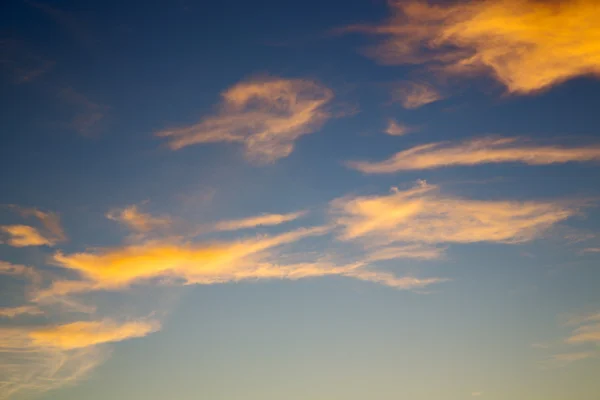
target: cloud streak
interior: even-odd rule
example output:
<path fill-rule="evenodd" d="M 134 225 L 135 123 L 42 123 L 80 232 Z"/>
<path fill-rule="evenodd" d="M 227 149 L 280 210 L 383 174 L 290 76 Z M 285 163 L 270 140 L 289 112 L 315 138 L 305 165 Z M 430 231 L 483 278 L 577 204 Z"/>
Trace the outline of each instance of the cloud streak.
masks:
<path fill-rule="evenodd" d="M 158 132 L 158 136 L 167 138 L 170 149 L 177 150 L 190 145 L 222 142 L 243 143 L 247 159 L 261 163 L 271 163 L 288 156 L 293 151 L 295 142 L 300 136 L 315 132 L 331 117 L 324 107 L 333 99 L 333 91 L 313 81 L 298 79 L 287 79 L 272 77 L 266 77 L 240 82 L 222 93 L 222 101 L 215 114 L 206 117 L 196 124 L 181 128 L 168 129 Z"/>
<path fill-rule="evenodd" d="M 106 214 L 106 217 L 111 220 L 119 222 L 136 232 L 141 233 L 146 233 L 158 228 L 168 227 L 172 222 L 169 217 L 155 217 L 149 214 L 141 212 L 135 204 L 121 209 L 112 210 Z"/>
<path fill-rule="evenodd" d="M 596 323 L 582 326 L 573 331 L 571 335 L 565 341 L 570 344 L 595 343 L 600 343 L 600 323 Z"/>
<path fill-rule="evenodd" d="M 158 330 L 160 326 L 156 321 L 147 322 L 143 321 L 137 321 L 120 323 L 110 320 L 103 320 L 101 321 L 80 321 L 62 325 L 38 328 L 29 332 L 28 336 L 33 346 L 57 348 L 59 349 L 68 350 L 93 346 L 104 343 L 117 342 L 132 338 L 142 337 Z"/>
<path fill-rule="evenodd" d="M 89 252 L 69 254 L 58 252 L 53 256 L 56 265 L 79 274 L 83 280 L 69 281 L 56 281 L 49 290 L 40 294 L 41 298 L 51 296 L 95 290 L 115 290 L 124 289 L 135 283 L 161 278 L 181 280 L 186 284 L 208 284 L 262 278 L 285 277 L 280 270 L 271 270 L 267 267 L 270 253 L 274 248 L 300 240 L 307 237 L 326 234 L 327 229 L 322 227 L 300 229 L 273 236 L 265 236 L 228 242 L 194 243 L 177 243 L 153 241 L 137 245 L 107 249 L 97 252 Z"/>
<path fill-rule="evenodd" d="M 526 0 L 484 0 L 437 5 L 432 5 L 425 1 L 389 1 L 393 15 L 384 23 L 374 26 L 348 26 L 344 31 L 362 32 L 384 37 L 381 43 L 368 49 L 366 53 L 383 64 L 394 65 L 425 65 L 438 73 L 463 75 L 488 74 L 503 84 L 511 93 L 530 94 L 576 77 L 600 74 L 600 28 L 597 23 L 600 18 L 600 11 L 595 0 L 576 0 L 565 2 Z"/>
<path fill-rule="evenodd" d="M 306 212 L 302 211 L 298 212 L 283 214 L 265 214 L 247 218 L 232 220 L 220 221 L 214 225 L 214 230 L 219 231 L 231 231 L 243 229 L 253 228 L 261 226 L 273 226 L 278 225 L 295 220 L 305 215 Z"/>
<path fill-rule="evenodd" d="M 334 222 L 340 229 L 340 239 L 345 241 L 358 239 L 366 241 L 370 246 L 387 246 L 394 243 L 420 243 L 427 244 L 488 242 L 509 243 L 520 243 L 533 240 L 557 223 L 565 220 L 577 213 L 577 209 L 567 204 L 548 202 L 490 201 L 474 200 L 441 194 L 436 186 L 422 183 L 416 187 L 403 191 L 395 189 L 388 195 L 361 196 L 340 198 L 332 202 L 332 213 Z M 432 257 L 436 253 L 426 252 L 427 257 Z"/>
<path fill-rule="evenodd" d="M 456 166 L 469 166 L 494 163 L 521 163 L 531 165 L 544 165 L 573 162 L 587 162 L 600 160 L 600 146 L 571 147 L 535 145 L 516 138 L 479 138 L 456 143 L 440 142 L 421 145 L 399 152 L 387 159 L 379 162 L 357 161 L 348 163 L 349 167 L 368 174 L 382 174 L 410 170 L 422 170 Z"/>
<path fill-rule="evenodd" d="M 416 109 L 426 105 L 443 99 L 443 97 L 439 91 L 429 84 L 417 82 L 405 82 L 398 85 L 392 90 L 392 100 L 395 101 L 400 102 L 405 109 Z"/>

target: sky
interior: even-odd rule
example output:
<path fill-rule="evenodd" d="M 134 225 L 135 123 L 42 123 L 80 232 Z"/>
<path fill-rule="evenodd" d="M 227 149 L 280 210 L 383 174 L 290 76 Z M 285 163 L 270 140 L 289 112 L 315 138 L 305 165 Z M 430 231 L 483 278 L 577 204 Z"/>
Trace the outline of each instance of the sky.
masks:
<path fill-rule="evenodd" d="M 600 115 L 600 4 L 595 0 L 473 0 L 455 1 L 395 0 L 204 2 L 185 0 L 145 2 L 10 0 L 2 3 L 0 15 L 0 184 L 0 399 L 257 400 L 461 400 L 597 400 L 600 395 Z"/>

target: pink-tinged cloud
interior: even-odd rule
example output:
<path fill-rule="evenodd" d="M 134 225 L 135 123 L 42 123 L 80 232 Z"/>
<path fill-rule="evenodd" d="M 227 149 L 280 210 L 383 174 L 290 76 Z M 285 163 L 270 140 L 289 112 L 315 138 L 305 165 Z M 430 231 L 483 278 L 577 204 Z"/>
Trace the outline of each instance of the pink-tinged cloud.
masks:
<path fill-rule="evenodd" d="M 333 91 L 313 81 L 300 79 L 288 79 L 268 77 L 240 82 L 222 93 L 222 101 L 216 113 L 206 117 L 196 124 L 181 128 L 167 129 L 156 134 L 168 139 L 170 147 L 174 150 L 196 144 L 226 142 L 244 144 L 246 156 L 251 160 L 262 163 L 269 163 L 288 156 L 293 151 L 296 140 L 302 136 L 317 131 L 331 116 L 326 107 L 333 97 Z"/>
<path fill-rule="evenodd" d="M 385 133 L 391 136 L 402 136 L 407 134 L 411 132 L 411 128 L 399 123 L 395 120 L 391 118 L 388 122 L 387 128 L 385 129 Z"/>
<path fill-rule="evenodd" d="M 405 109 L 416 109 L 431 103 L 441 100 L 444 96 L 439 91 L 429 84 L 417 82 L 405 82 L 395 86 L 392 90 L 391 96 L 393 101 L 398 101 Z"/>
<path fill-rule="evenodd" d="M 273 226 L 278 225 L 295 220 L 305 215 L 307 212 L 299 211 L 301 212 L 296 212 L 284 214 L 265 214 L 246 218 L 220 221 L 214 225 L 213 229 L 217 231 L 234 231 L 236 230 L 253 228 L 261 226 Z"/>
<path fill-rule="evenodd" d="M 600 161 L 600 146 L 596 145 L 592 146 L 569 147 L 561 146 L 538 145 L 514 138 L 480 138 L 455 143 L 449 142 L 440 142 L 421 145 L 399 152 L 389 158 L 382 161 L 359 161 L 349 162 L 347 166 L 368 174 L 382 174 L 410 170 L 422 170 L 456 166 L 470 166 L 495 163 L 521 163 L 531 165 L 544 165 L 574 162 L 583 162 Z"/>
<path fill-rule="evenodd" d="M 106 216 L 106 217 L 114 221 L 120 222 L 134 231 L 141 233 L 146 233 L 158 228 L 168 227 L 172 222 L 169 217 L 155 217 L 149 214 L 141 212 L 136 204 L 120 209 L 111 210 Z"/>

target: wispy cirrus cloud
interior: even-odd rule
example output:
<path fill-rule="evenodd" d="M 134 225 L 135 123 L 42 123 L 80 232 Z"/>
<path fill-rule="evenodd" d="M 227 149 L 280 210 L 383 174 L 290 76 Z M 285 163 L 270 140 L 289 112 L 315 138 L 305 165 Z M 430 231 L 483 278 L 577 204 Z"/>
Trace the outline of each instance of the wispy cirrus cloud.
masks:
<path fill-rule="evenodd" d="M 566 339 L 566 342 L 571 344 L 594 343 L 600 343 L 600 323 L 596 323 L 594 324 L 589 324 L 581 326 L 573 331 L 571 335 Z"/>
<path fill-rule="evenodd" d="M 28 332 L 27 337 L 31 342 L 31 346 L 56 348 L 66 350 L 81 348 L 98 345 L 104 343 L 117 342 L 132 338 L 142 337 L 156 331 L 160 328 L 160 324 L 156 321 L 133 321 L 121 323 L 110 320 L 102 320 L 100 321 L 79 321 L 60 325 L 35 328 Z"/>
<path fill-rule="evenodd" d="M 0 231 L 4 232 L 9 237 L 5 240 L 7 244 L 14 247 L 41 246 L 53 246 L 67 239 L 61 225 L 59 216 L 56 213 L 46 212 L 33 208 L 27 208 L 12 206 L 9 207 L 24 217 L 35 217 L 41 224 L 41 229 L 31 226 L 22 224 L 4 225 L 0 226 Z"/>
<path fill-rule="evenodd" d="M 554 354 L 550 358 L 545 364 L 549 366 L 560 367 L 564 367 L 572 363 L 588 359 L 599 358 L 600 354 L 595 351 L 583 351 L 579 352 L 566 352 Z"/>
<path fill-rule="evenodd" d="M 382 195 L 346 197 L 332 201 L 333 222 L 340 228 L 340 240 L 364 240 L 369 244 L 375 246 L 387 246 L 394 243 L 418 243 L 429 244 L 491 242 L 506 243 L 519 243 L 531 241 L 559 222 L 566 220 L 578 212 L 577 207 L 562 202 L 522 201 L 488 201 L 467 199 L 440 193 L 438 187 L 421 182 L 418 186 L 407 190 L 394 189 L 390 194 Z M 430 256 L 436 253 L 424 253 Z"/>
<path fill-rule="evenodd" d="M 59 91 L 59 96 L 64 102 L 69 104 L 74 109 L 74 115 L 69 123 L 69 127 L 81 135 L 90 137 L 96 135 L 100 132 L 102 124 L 109 110 L 109 107 L 91 100 L 88 97 L 71 87 L 66 87 Z"/>
<path fill-rule="evenodd" d="M 218 222 L 214 225 L 213 229 L 217 231 L 231 231 L 243 229 L 253 228 L 261 226 L 271 226 L 278 225 L 295 220 L 307 214 L 305 211 L 282 214 L 265 214 L 246 218 L 231 220 L 227 220 Z"/>
<path fill-rule="evenodd" d="M 388 272 L 375 270 L 361 269 L 357 269 L 342 275 L 355 278 L 360 280 L 372 282 L 399 289 L 408 290 L 422 289 L 431 285 L 442 283 L 448 281 L 448 279 L 435 277 L 431 278 L 420 278 L 409 276 L 398 276 Z"/>
<path fill-rule="evenodd" d="M 270 251 L 277 247 L 295 242 L 306 237 L 326 234 L 327 229 L 322 227 L 300 229 L 273 236 L 265 236 L 228 242 L 186 243 L 151 241 L 138 245 L 119 247 L 100 251 L 70 254 L 56 253 L 53 258 L 56 265 L 81 275 L 82 280 L 74 281 L 56 281 L 48 291 L 40 296 L 83 292 L 93 290 L 115 290 L 127 288 L 134 283 L 159 278 L 169 278 L 182 281 L 187 284 L 208 284 L 261 278 L 285 278 L 287 270 L 277 268 L 275 264 L 270 264 Z"/>
<path fill-rule="evenodd" d="M 600 11 L 595 0 L 576 0 L 565 2 L 526 0 L 483 0 L 436 5 L 423 1 L 390 1 L 389 5 L 393 14 L 387 21 L 375 26 L 360 25 L 348 27 L 342 31 L 362 32 L 385 37 L 381 43 L 368 49 L 365 53 L 384 64 L 393 65 L 411 64 L 424 65 L 437 72 L 462 75 L 489 74 L 504 85 L 510 93 L 530 94 L 576 77 L 600 74 L 600 28 L 597 23 L 600 18 Z"/>
<path fill-rule="evenodd" d="M 36 228 L 26 225 L 5 225 L 0 227 L 3 232 L 9 236 L 5 243 L 11 246 L 16 247 L 39 246 L 52 246 L 56 243 L 49 237 L 47 237 L 40 233 Z"/>
<path fill-rule="evenodd" d="M 119 222 L 136 232 L 141 233 L 146 233 L 154 229 L 167 227 L 172 224 L 172 219 L 166 216 L 158 217 L 152 216 L 151 214 L 142 212 L 137 205 L 131 205 L 121 209 L 113 209 L 106 214 L 106 217 L 111 220 Z"/>
<path fill-rule="evenodd" d="M 385 133 L 391 136 L 402 136 L 407 134 L 411 132 L 411 128 L 406 126 L 406 125 L 399 123 L 395 120 L 391 118 L 388 122 L 387 128 L 385 129 Z"/>
<path fill-rule="evenodd" d="M 469 166 L 494 163 L 522 163 L 530 165 L 544 165 L 573 162 L 579 162 L 600 161 L 600 146 L 586 146 L 576 147 L 537 145 L 518 138 L 487 137 L 487 138 L 472 139 L 456 143 L 448 142 L 440 142 L 421 145 L 399 152 L 385 160 L 377 162 L 361 161 L 349 162 L 347 166 L 368 174 L 375 174 L 392 173 L 407 170 L 421 170 L 455 166 Z"/>
<path fill-rule="evenodd" d="M 443 258 L 444 254 L 445 248 L 419 244 L 407 244 L 403 245 L 392 245 L 379 248 L 378 247 L 370 248 L 365 258 L 368 262 L 373 262 L 389 260 L 402 259 L 431 260 L 438 260 Z"/>
<path fill-rule="evenodd" d="M 37 306 L 33 305 L 23 305 L 25 306 L 8 307 L 4 307 L 0 308 L 0 317 L 9 318 L 14 318 L 18 316 L 25 315 L 43 315 L 43 311 Z"/>
<path fill-rule="evenodd" d="M 392 90 L 391 97 L 392 95 L 392 100 L 401 103 L 404 108 L 409 109 L 416 109 L 426 105 L 443 99 L 445 97 L 435 88 L 429 84 L 421 82 L 404 82 L 395 86 Z"/>
<path fill-rule="evenodd" d="M 300 79 L 288 79 L 272 77 L 263 77 L 238 83 L 222 93 L 222 101 L 216 113 L 206 117 L 196 124 L 180 128 L 166 129 L 157 133 L 158 136 L 167 138 L 171 149 L 176 150 L 190 145 L 223 142 L 240 143 L 244 145 L 246 156 L 251 160 L 262 163 L 269 163 L 288 156 L 293 151 L 295 142 L 300 136 L 314 132 L 322 126 L 331 116 L 325 107 L 333 99 L 333 91 L 313 81 Z"/>
<path fill-rule="evenodd" d="M 137 321 L 119 322 L 108 319 L 96 321 L 79 321 L 70 323 L 44 326 L 16 326 L 0 328 L 0 351 L 4 357 L 0 365 L 0 399 L 7 399 L 18 393 L 38 393 L 57 388 L 77 381 L 85 376 L 94 368 L 104 361 L 107 351 L 100 345 L 145 336 L 159 329 L 158 321 Z"/>
<path fill-rule="evenodd" d="M 600 343 L 600 312 L 583 313 L 567 315 L 561 318 L 564 326 L 571 327 L 571 332 L 562 341 L 563 345 L 572 348 L 576 347 L 576 350 L 564 350 L 551 356 L 545 364 L 551 367 L 563 367 L 578 361 L 600 358 L 600 352 L 597 347 Z"/>
<path fill-rule="evenodd" d="M 55 63 L 47 59 L 31 49 L 23 42 L 11 39 L 4 38 L 0 40 L 0 70 L 7 74 L 10 81 L 16 84 L 23 84 L 32 82 L 39 78 L 51 70 Z"/>
<path fill-rule="evenodd" d="M 42 279 L 41 273 L 34 268 L 29 266 L 18 264 L 11 263 L 4 261 L 0 261 L 0 275 L 10 276 L 23 279 L 28 282 L 36 285 L 40 283 Z"/>
<path fill-rule="evenodd" d="M 600 253 L 600 248 L 586 248 L 581 251 L 583 253 Z"/>

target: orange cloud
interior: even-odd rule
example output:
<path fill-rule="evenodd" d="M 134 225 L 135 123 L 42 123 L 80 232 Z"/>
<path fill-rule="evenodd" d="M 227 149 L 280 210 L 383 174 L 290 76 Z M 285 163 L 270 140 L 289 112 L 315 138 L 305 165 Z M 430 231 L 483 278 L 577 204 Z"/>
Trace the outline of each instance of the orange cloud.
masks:
<path fill-rule="evenodd" d="M 157 322 L 139 322 L 141 321 L 128 322 L 120 324 L 110 320 L 103 320 L 101 321 L 83 321 L 75 322 L 63 325 L 53 326 L 35 329 L 29 332 L 28 336 L 34 346 L 45 347 L 51 347 L 68 350 L 98 345 L 98 344 L 121 341 L 132 338 L 142 337 L 158 330 L 160 326 Z"/>
<path fill-rule="evenodd" d="M 251 160 L 264 163 L 273 162 L 290 154 L 293 150 L 295 142 L 300 136 L 314 132 L 321 127 L 331 116 L 324 108 L 333 97 L 333 92 L 327 88 L 308 80 L 267 77 L 239 83 L 222 93 L 222 102 L 217 113 L 206 117 L 196 124 L 187 127 L 163 130 L 156 135 L 169 138 L 169 146 L 175 150 L 194 144 L 226 142 L 235 142 L 244 144 L 247 157 Z"/>
<path fill-rule="evenodd" d="M 380 44 L 368 50 L 367 54 L 385 64 L 425 64 L 438 71 L 454 74 L 488 73 L 507 87 L 511 93 L 527 94 L 541 90 L 579 76 L 600 75 L 600 27 L 597 22 L 600 18 L 600 10 L 596 0 L 547 1 L 527 0 L 483 0 L 454 3 L 445 5 L 431 5 L 425 1 L 390 1 L 390 6 L 394 14 L 386 23 L 378 26 L 355 26 L 344 29 L 348 31 L 359 31 L 384 36 L 385 40 Z"/>
<path fill-rule="evenodd" d="M 98 290 L 119 290 L 127 288 L 133 284 L 158 279 L 187 284 L 209 284 L 262 279 L 298 279 L 334 275 L 346 276 L 358 279 L 377 282 L 390 286 L 407 289 L 413 287 L 419 288 L 444 280 L 436 278 L 422 280 L 412 277 L 401 278 L 379 272 L 368 272 L 363 269 L 373 262 L 399 258 L 426 259 L 440 258 L 442 249 L 416 245 L 398 246 L 394 248 L 373 250 L 349 263 L 334 261 L 337 257 L 292 263 L 281 263 L 282 256 L 277 248 L 310 236 L 323 235 L 331 230 L 327 227 L 300 229 L 274 236 L 263 236 L 231 242 L 195 244 L 178 244 L 151 241 L 141 245 L 121 247 L 93 252 L 70 254 L 55 253 L 54 260 L 57 265 L 78 272 L 81 280 L 57 280 L 48 288 L 38 292 L 35 302 L 46 303 L 55 298 L 61 299 L 68 295 Z"/>
<path fill-rule="evenodd" d="M 34 208 L 14 207 L 22 216 L 27 217 L 34 217 L 38 219 L 42 224 L 48 233 L 48 235 L 52 237 L 55 242 L 65 241 L 67 238 L 61 225 L 60 218 L 58 214 L 51 212 L 45 212 Z"/>
<path fill-rule="evenodd" d="M 473 139 L 453 144 L 445 142 L 432 143 L 418 146 L 400 152 L 385 160 L 378 162 L 371 162 L 361 161 L 348 163 L 349 166 L 364 173 L 373 174 L 391 173 L 406 170 L 419 170 L 453 166 L 470 166 L 479 164 L 517 162 L 532 165 L 545 165 L 559 163 L 595 161 L 600 160 L 600 146 L 573 147 L 551 146 L 542 146 L 525 143 L 515 138 L 484 138 L 482 139 Z"/>
<path fill-rule="evenodd" d="M 569 205 L 549 202 L 487 201 L 473 200 L 440 194 L 437 187 L 422 182 L 418 187 L 403 191 L 395 189 L 389 195 L 348 197 L 337 199 L 332 202 L 332 211 L 335 224 L 341 228 L 341 240 L 363 239 L 371 246 L 386 246 L 396 242 L 409 243 L 462 243 L 485 242 L 518 243 L 532 240 L 555 224 L 576 214 L 577 210 Z"/>
<path fill-rule="evenodd" d="M 6 307 L 0 308 L 0 317 L 13 318 L 22 315 L 42 315 L 43 311 L 39 307 L 31 305 L 23 305 L 25 306 L 10 307 Z"/>
<path fill-rule="evenodd" d="M 99 252 L 78 253 L 67 255 L 59 252 L 54 255 L 54 261 L 58 266 L 78 272 L 82 277 L 83 281 L 56 281 L 50 289 L 40 293 L 40 297 L 104 289 L 123 289 L 138 281 L 160 278 L 182 279 L 187 284 L 207 284 L 241 280 L 246 279 L 271 278 L 274 272 L 265 270 L 262 266 L 269 260 L 271 250 L 279 246 L 292 243 L 310 236 L 321 235 L 327 232 L 327 228 L 318 227 L 307 229 L 300 229 L 274 236 L 265 236 L 231 242 L 196 244 L 178 244 L 163 242 L 148 242 L 144 244 L 103 250 Z"/>
<path fill-rule="evenodd" d="M 4 360 L 0 365 L 0 399 L 8 399 L 17 393 L 32 394 L 51 390 L 76 381 L 84 377 L 105 359 L 107 353 L 98 345 L 145 336 L 159 329 L 159 324 L 154 321 L 145 322 L 137 321 L 119 323 L 109 319 L 98 321 L 81 321 L 60 325 L 37 327 L 0 327 L 0 352 Z"/>
<path fill-rule="evenodd" d="M 405 109 L 415 109 L 442 99 L 443 97 L 435 88 L 430 85 L 423 83 L 407 82 L 397 86 L 392 92 L 392 100 L 395 101 L 400 102 Z"/>
<path fill-rule="evenodd" d="M 41 277 L 39 273 L 33 268 L 28 266 L 18 264 L 14 264 L 4 261 L 0 261 L 0 275 L 16 276 L 17 277 L 22 276 L 29 279 L 34 281 L 38 281 Z"/>
<path fill-rule="evenodd" d="M 399 123 L 392 119 L 388 120 L 388 125 L 385 131 L 388 135 L 393 136 L 402 136 L 410 132 L 410 128 L 404 125 Z"/>
<path fill-rule="evenodd" d="M 56 243 L 52 238 L 46 237 L 39 232 L 36 228 L 26 225 L 5 225 L 0 227 L 1 230 L 10 236 L 9 237 L 6 243 L 14 247 L 41 246 L 52 246 Z"/>
<path fill-rule="evenodd" d="M 25 208 L 12 205 L 9 207 L 15 210 L 24 217 L 35 217 L 42 223 L 43 232 L 37 228 L 27 225 L 20 224 L 0 226 L 0 230 L 7 234 L 9 237 L 6 243 L 15 247 L 40 246 L 54 246 L 59 242 L 66 241 L 66 236 L 61 226 L 59 215 L 49 212 L 44 212 L 34 208 Z"/>
<path fill-rule="evenodd" d="M 144 233 L 148 232 L 154 229 L 168 226 L 172 223 L 169 217 L 154 217 L 149 214 L 140 212 L 136 205 L 132 205 L 123 209 L 117 210 L 113 210 L 106 214 L 106 217 L 112 220 L 120 222 L 137 232 Z"/>
<path fill-rule="evenodd" d="M 231 231 L 256 227 L 261 226 L 270 226 L 277 225 L 295 220 L 306 214 L 306 212 L 298 212 L 283 214 L 266 214 L 242 219 L 221 221 L 215 224 L 214 230 L 221 231 Z"/>
<path fill-rule="evenodd" d="M 600 343 L 600 323 L 596 324 L 593 324 L 582 326 L 573 331 L 572 335 L 566 339 L 566 342 L 571 344 L 592 343 Z"/>

